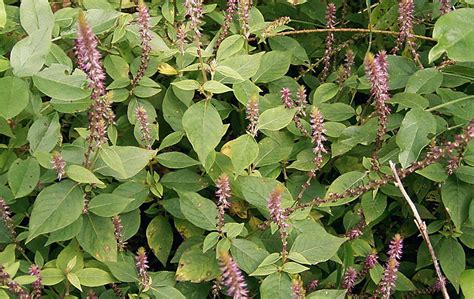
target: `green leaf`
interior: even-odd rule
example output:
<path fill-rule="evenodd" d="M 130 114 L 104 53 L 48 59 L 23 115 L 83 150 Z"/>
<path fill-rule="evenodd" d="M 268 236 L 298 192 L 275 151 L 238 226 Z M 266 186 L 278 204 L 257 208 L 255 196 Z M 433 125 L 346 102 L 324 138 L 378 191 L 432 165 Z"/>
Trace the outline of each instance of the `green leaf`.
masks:
<path fill-rule="evenodd" d="M 260 115 L 258 122 L 257 128 L 260 130 L 264 130 L 264 129 L 268 130 L 275 131 L 279 130 L 287 126 L 292 120 L 296 112 L 296 109 L 288 109 L 280 105 L 280 106 L 266 110 Z"/>
<path fill-rule="evenodd" d="M 342 103 L 337 103 L 331 104 L 324 103 L 317 105 L 321 112 L 324 117 L 325 120 L 332 121 L 342 121 L 350 118 L 354 116 L 355 114 L 355 109 L 350 106 L 346 104 Z"/>
<path fill-rule="evenodd" d="M 374 198 L 372 192 L 368 192 L 362 195 L 361 203 L 367 225 L 372 222 L 382 215 L 386 208 L 387 204 L 387 197 L 379 192 Z"/>
<path fill-rule="evenodd" d="M 146 231 L 146 235 L 149 247 L 150 247 L 155 255 L 162 264 L 166 266 L 167 261 L 173 244 L 173 232 L 171 227 L 168 221 L 165 217 L 161 216 L 156 216 L 148 225 Z"/>
<path fill-rule="evenodd" d="M 299 253 L 303 256 L 312 264 L 317 264 L 328 260 L 334 256 L 338 250 L 341 245 L 348 239 L 344 238 L 339 238 L 327 233 L 321 233 L 316 235 L 309 233 L 303 233 L 297 236 L 291 248 L 290 252 L 295 252 Z"/>
<path fill-rule="evenodd" d="M 249 240 L 243 239 L 232 239 L 231 252 L 233 257 L 241 269 L 248 274 L 253 273 L 264 259 L 269 255 L 268 251 L 264 248 Z"/>
<path fill-rule="evenodd" d="M 117 262 L 105 262 L 110 271 L 115 278 L 122 282 L 139 282 L 138 278 L 134 263 L 132 262 L 124 262 L 121 261 Z"/>
<path fill-rule="evenodd" d="M 218 62 L 223 60 L 238 53 L 239 51 L 243 49 L 244 43 L 244 38 L 240 35 L 233 35 L 224 39 L 218 48 L 216 57 Z"/>
<path fill-rule="evenodd" d="M 206 160 L 209 155 L 219 143 L 226 130 L 223 124 L 218 112 L 214 106 L 207 101 L 200 101 L 187 109 L 183 116 L 182 124 L 188 138 L 197 154 L 202 164 L 205 164 Z"/>
<path fill-rule="evenodd" d="M 469 206 L 472 199 L 472 195 L 471 188 L 468 184 L 462 182 L 454 177 L 450 177 L 446 182 L 441 188 L 441 196 L 443 203 L 455 226 L 459 231 L 462 225 L 468 216 Z"/>
<path fill-rule="evenodd" d="M 271 49 L 278 51 L 284 51 L 291 52 L 292 57 L 291 64 L 296 65 L 302 65 L 309 62 L 309 58 L 305 49 L 297 40 L 288 36 L 275 36 L 269 38 Z M 298 4 L 302 4 L 303 2 L 299 0 Z"/>
<path fill-rule="evenodd" d="M 312 99 L 312 103 L 316 105 L 326 102 L 330 100 L 337 95 L 337 94 L 339 90 L 339 86 L 337 84 L 333 83 L 324 83 L 319 86 L 318 86 L 313 95 Z"/>
<path fill-rule="evenodd" d="M 179 131 L 175 132 L 174 132 L 168 135 L 162 140 L 158 149 L 158 151 L 162 151 L 161 150 L 176 144 L 179 143 L 184 135 L 184 133 Z"/>
<path fill-rule="evenodd" d="M 186 298 L 180 291 L 175 288 L 168 286 L 164 286 L 166 287 L 153 288 L 152 287 L 150 292 L 156 296 L 156 298 L 171 299 L 186 299 Z"/>
<path fill-rule="evenodd" d="M 10 119 L 16 116 L 26 108 L 28 104 L 29 100 L 28 85 L 22 80 L 18 78 L 6 76 L 7 77 L 0 78 L 0 107 L 3 107 L 0 110 L 0 116 L 6 119 Z"/>
<path fill-rule="evenodd" d="M 253 137 L 247 134 L 246 134 L 228 142 L 221 147 L 221 152 L 230 158 L 232 162 L 234 170 L 238 175 L 241 172 L 255 161 L 258 155 L 259 150 L 258 146 Z"/>
<path fill-rule="evenodd" d="M 89 287 L 97 287 L 105 285 L 111 283 L 115 281 L 111 274 L 101 269 L 95 268 L 85 268 L 76 272 L 77 275 L 79 279 L 81 285 Z"/>
<path fill-rule="evenodd" d="M 399 160 L 403 168 L 405 168 L 411 163 L 416 160 L 424 147 L 429 144 L 430 140 L 428 136 L 436 132 L 436 122 L 434 117 L 431 113 L 418 109 L 411 109 L 405 116 L 403 120 L 399 131 L 396 137 L 396 143 L 400 149 Z"/>
<path fill-rule="evenodd" d="M 129 198 L 113 194 L 100 194 L 91 199 L 89 203 L 89 211 L 99 216 L 104 217 L 111 217 L 119 214 L 123 212 L 131 202 L 135 201 L 133 198 Z"/>
<path fill-rule="evenodd" d="M 474 278 L 474 269 L 471 269 L 463 271 L 460 277 L 460 285 L 463 293 L 466 299 L 470 299 L 474 298 L 474 282 L 473 284 Z"/>
<path fill-rule="evenodd" d="M 239 176 L 237 180 L 237 184 L 242 194 L 244 199 L 249 203 L 263 211 L 268 215 L 268 211 L 267 204 L 269 194 L 278 186 L 276 185 L 283 187 L 283 191 L 282 200 L 284 204 L 293 203 L 292 197 L 288 190 L 279 182 L 275 180 L 268 178 L 264 177 L 246 176 Z"/>
<path fill-rule="evenodd" d="M 409 78 L 406 87 L 405 92 L 410 93 L 423 94 L 427 94 L 435 92 L 441 85 L 443 80 L 443 74 L 435 68 L 430 68 L 428 69 L 424 69 L 418 71 Z"/>
<path fill-rule="evenodd" d="M 402 272 L 398 272 L 395 284 L 396 288 L 395 289 L 399 291 L 413 291 L 417 289 L 410 279 L 405 276 Z M 373 281 L 377 284 L 379 283 L 382 278 L 384 270 L 384 268 L 380 265 L 378 263 L 375 267 L 370 270 L 370 275 Z"/>
<path fill-rule="evenodd" d="M 284 273 L 273 273 L 265 278 L 262 283 L 260 287 L 261 299 L 283 299 L 292 298 L 292 284 L 288 274 Z"/>
<path fill-rule="evenodd" d="M 311 293 L 305 298 L 310 299 L 342 299 L 346 298 L 346 290 L 338 290 L 326 289 L 322 289 Z"/>
<path fill-rule="evenodd" d="M 42 190 L 38 195 L 34 203 L 29 225 L 29 235 L 27 241 L 28 242 L 37 236 L 43 234 L 56 231 L 65 227 L 73 223 L 81 216 L 84 203 L 84 195 L 78 184 L 69 180 L 65 180 L 58 183 L 54 184 Z"/>
<path fill-rule="evenodd" d="M 116 80 L 122 78 L 126 78 L 128 79 L 129 70 L 129 66 L 125 59 L 119 56 L 115 55 L 107 55 L 105 58 L 103 63 L 108 75 L 113 79 Z"/>
<path fill-rule="evenodd" d="M 220 94 L 232 91 L 232 89 L 223 84 L 219 82 L 214 80 L 209 80 L 211 81 L 206 81 L 202 86 L 204 90 L 210 92 L 214 94 Z"/>
<path fill-rule="evenodd" d="M 429 52 L 429 59 L 430 63 L 439 58 L 445 52 L 450 59 L 460 62 L 474 61 L 474 54 L 471 50 L 474 43 L 474 8 L 459 8 L 439 18 L 434 27 L 433 36 L 438 42 Z"/>
<path fill-rule="evenodd" d="M 178 170 L 179 171 L 170 172 L 162 177 L 161 182 L 166 188 L 173 189 L 179 191 L 198 191 L 206 188 L 208 184 L 206 179 L 200 176 L 196 173 L 186 169 Z"/>
<path fill-rule="evenodd" d="M 8 171 L 8 184 L 15 198 L 23 197 L 31 193 L 35 188 L 38 183 L 40 176 L 40 167 L 37 161 L 33 158 L 29 158 L 25 160 L 18 159 L 13 162 Z"/>
<path fill-rule="evenodd" d="M 325 198 L 328 198 L 330 194 L 337 193 L 342 193 L 349 189 L 354 188 L 362 184 L 365 177 L 365 173 L 358 171 L 352 171 L 343 174 L 333 181 L 327 190 Z M 326 207 L 343 205 L 347 203 L 352 201 L 358 197 L 356 196 L 354 197 L 347 197 L 337 201 L 333 202 L 325 203 L 321 205 Z"/>
<path fill-rule="evenodd" d="M 5 27 L 7 20 L 7 16 L 5 8 L 5 4 L 4 4 L 3 0 L 0 0 L 0 29 L 3 29 Z"/>
<path fill-rule="evenodd" d="M 114 234 L 114 227 L 111 219 L 97 216 L 91 214 L 83 215 L 83 226 L 81 231 L 76 237 L 79 243 L 84 250 L 96 259 L 102 262 L 113 262 L 117 261 L 117 243 Z"/>
<path fill-rule="evenodd" d="M 134 176 L 144 168 L 156 153 L 154 150 L 148 150 L 131 146 L 111 146 L 101 148 L 101 151 L 104 151 L 103 155 L 110 157 L 110 159 L 103 160 L 106 165 L 101 165 L 93 170 L 107 176 L 112 176 L 118 179 L 122 180 L 130 178 Z M 125 173 L 120 173 L 123 169 Z M 118 160 L 115 158 L 118 157 Z"/>
<path fill-rule="evenodd" d="M 66 277 L 71 284 L 82 292 L 81 284 L 79 279 L 76 273 L 72 272 L 68 272 L 70 273 L 66 273 Z"/>
<path fill-rule="evenodd" d="M 72 164 L 74 165 L 71 165 L 67 166 L 66 171 L 68 178 L 79 183 L 88 184 L 95 184 L 99 186 L 100 187 L 105 187 L 105 184 L 101 181 L 89 170 L 81 166 Z"/>
<path fill-rule="evenodd" d="M 49 152 L 55 148 L 59 141 L 60 137 L 60 128 L 59 117 L 57 113 L 54 113 L 49 116 L 44 116 L 39 118 L 33 123 L 28 132 L 27 138 L 30 144 L 30 148 L 32 152 Z"/>
<path fill-rule="evenodd" d="M 49 97 L 65 101 L 76 101 L 90 96 L 91 92 L 87 87 L 87 77 L 83 72 L 77 71 L 69 75 L 69 71 L 67 66 L 59 64 L 54 64 L 50 67 L 45 69 L 33 76 L 33 82 L 38 89 Z"/>
<path fill-rule="evenodd" d="M 181 281 L 189 281 L 195 283 L 199 283 L 212 280 L 218 276 L 220 272 L 214 252 L 210 251 L 203 253 L 201 248 L 196 247 L 192 247 L 184 252 L 181 257 L 179 261 L 179 265 L 176 271 L 176 280 Z"/>
<path fill-rule="evenodd" d="M 50 49 L 51 43 L 51 28 L 42 29 L 42 28 L 34 31 L 27 37 L 15 44 L 11 52 L 10 63 L 13 70 L 13 74 L 18 77 L 26 77 L 34 75 L 40 71 L 44 64 Z"/>
<path fill-rule="evenodd" d="M 54 18 L 49 2 L 46 0 L 25 0 L 21 1 L 20 8 L 20 22 L 24 30 L 30 35 L 39 29 L 53 28 L 54 22 Z"/>
<path fill-rule="evenodd" d="M 452 283 L 458 293 L 459 291 L 460 277 L 465 268 L 466 264 L 465 252 L 462 246 L 456 239 L 452 238 L 446 238 L 441 240 L 441 246 L 438 254 L 437 255 L 439 259 L 441 267 L 448 280 Z"/>
<path fill-rule="evenodd" d="M 211 231 L 216 229 L 217 210 L 216 205 L 212 201 L 208 199 L 203 197 L 197 193 L 191 192 L 179 192 L 181 210 L 186 219 L 196 226 L 206 230 Z"/>
<path fill-rule="evenodd" d="M 460 166 L 459 166 L 455 173 L 457 177 L 458 178 L 462 181 L 470 184 L 474 184 L 474 167 L 467 166 L 463 165 L 462 165 Z"/>
<path fill-rule="evenodd" d="M 47 269 L 42 269 L 41 272 L 42 281 L 45 286 L 50 286 L 55 285 L 61 282 L 66 278 L 64 273 L 59 269 L 55 268 L 45 268 Z"/>
<path fill-rule="evenodd" d="M 219 233 L 217 232 L 210 232 L 205 238 L 203 242 L 203 253 L 205 253 L 210 249 L 214 247 L 218 243 L 219 239 Z"/>
<path fill-rule="evenodd" d="M 84 267 L 84 260 L 82 252 L 76 240 L 72 240 L 58 255 L 56 261 L 56 267 L 65 272 L 76 272 Z"/>
<path fill-rule="evenodd" d="M 255 83 L 268 83 L 272 81 L 276 80 L 280 78 L 286 74 L 289 68 L 291 60 L 291 55 L 283 51 L 272 51 L 264 54 L 262 58 L 260 66 L 256 74 L 252 78 Z"/>
<path fill-rule="evenodd" d="M 156 156 L 156 158 L 160 164 L 168 168 L 178 169 L 180 168 L 184 168 L 197 165 L 200 165 L 200 162 L 195 160 L 183 153 L 179 152 L 168 152 L 160 154 Z"/>
<path fill-rule="evenodd" d="M 433 181 L 437 182 L 441 182 L 445 181 L 448 177 L 448 175 L 446 169 L 442 164 L 437 162 L 432 164 L 425 168 L 417 171 L 415 172 Z"/>
<path fill-rule="evenodd" d="M 290 274 L 296 274 L 309 270 L 309 268 L 294 262 L 288 262 L 283 265 L 283 271 Z"/>
<path fill-rule="evenodd" d="M 183 80 L 179 81 L 175 81 L 170 84 L 182 90 L 196 90 L 200 88 L 200 83 L 194 80 Z"/>
<path fill-rule="evenodd" d="M 263 52 L 252 55 L 235 55 L 224 60 L 220 62 L 220 66 L 225 66 L 230 68 L 239 73 L 242 78 L 246 80 L 250 78 L 256 74 L 262 62 Z"/>
<path fill-rule="evenodd" d="M 426 98 L 420 95 L 416 94 L 401 92 L 403 93 L 398 93 L 393 96 L 389 103 L 394 104 L 400 104 L 401 109 L 402 108 L 409 108 L 416 109 L 414 108 L 424 109 L 428 107 L 430 103 L 429 102 Z"/>

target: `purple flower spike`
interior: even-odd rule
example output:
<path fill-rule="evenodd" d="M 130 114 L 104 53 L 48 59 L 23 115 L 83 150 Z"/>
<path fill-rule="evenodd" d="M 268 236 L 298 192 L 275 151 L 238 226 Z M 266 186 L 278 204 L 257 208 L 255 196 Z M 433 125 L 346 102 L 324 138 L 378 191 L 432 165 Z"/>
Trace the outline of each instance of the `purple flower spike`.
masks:
<path fill-rule="evenodd" d="M 380 148 L 381 148 L 385 134 L 387 130 L 388 114 L 389 116 L 390 110 L 385 103 L 390 100 L 388 78 L 388 64 L 385 51 L 382 51 L 375 57 L 369 52 L 365 59 L 365 68 L 367 77 L 371 87 L 371 93 L 375 100 L 375 110 L 379 120 L 379 124 L 376 139 L 376 149 L 372 161 L 373 168 L 378 170 L 377 153 Z"/>
<path fill-rule="evenodd" d="M 389 299 L 391 294 L 395 289 L 395 285 L 399 266 L 401 257 L 403 250 L 403 240 L 399 234 L 396 234 L 390 243 L 388 253 L 388 259 L 385 265 L 385 268 L 383 276 L 377 288 L 376 293 L 384 299 Z"/>
<path fill-rule="evenodd" d="M 250 34 L 249 30 L 250 30 L 249 22 L 250 16 L 250 11 L 254 2 L 251 0 L 240 0 L 238 9 L 239 15 L 239 19 L 242 30 L 245 37 L 247 39 L 249 38 Z"/>
<path fill-rule="evenodd" d="M 15 224 L 12 218 L 11 217 L 11 212 L 10 208 L 6 202 L 1 196 L 0 198 L 0 218 L 3 222 L 6 229 L 10 235 L 11 239 L 15 241 L 17 236 L 15 229 Z"/>
<path fill-rule="evenodd" d="M 303 283 L 300 279 L 294 279 L 292 282 L 292 298 L 295 299 L 304 299 L 305 297 L 305 293 L 306 293 L 304 288 Z"/>
<path fill-rule="evenodd" d="M 42 298 L 41 297 L 43 286 L 41 274 L 41 271 L 37 265 L 34 264 L 30 266 L 29 271 L 28 270 L 29 275 L 37 277 L 36 278 L 36 279 L 32 284 L 32 293 L 31 297 L 34 299 Z"/>
<path fill-rule="evenodd" d="M 451 10 L 451 0 L 440 0 L 440 5 L 441 3 L 440 10 L 441 14 L 443 15 L 449 13 Z"/>
<path fill-rule="evenodd" d="M 140 0 L 138 6 L 138 16 L 139 32 L 141 43 L 141 61 L 136 75 L 132 81 L 132 88 L 136 86 L 143 77 L 148 66 L 150 58 L 151 47 L 150 44 L 152 37 L 149 24 L 150 18 L 149 12 L 147 7 L 142 0 Z"/>
<path fill-rule="evenodd" d="M 259 109 L 258 96 L 252 96 L 248 101 L 246 107 L 246 118 L 249 122 L 249 124 L 247 128 L 248 133 L 254 137 L 258 136 L 257 135 L 257 128 L 259 117 Z"/>
<path fill-rule="evenodd" d="M 287 249 L 288 241 L 287 243 L 288 233 L 288 229 L 289 225 L 287 222 L 288 216 L 284 214 L 284 212 L 281 206 L 282 196 L 283 192 L 283 188 L 281 185 L 277 185 L 274 190 L 270 193 L 267 204 L 268 209 L 270 213 L 270 217 L 271 221 L 277 225 L 279 229 L 280 236 L 282 243 L 282 251 L 281 253 L 283 261 L 285 261 L 287 256 Z"/>
<path fill-rule="evenodd" d="M 52 160 L 51 161 L 53 169 L 56 171 L 57 175 L 57 179 L 60 181 L 65 174 L 65 169 L 66 163 L 59 152 L 54 152 L 52 156 Z"/>
<path fill-rule="evenodd" d="M 316 156 L 314 159 L 315 171 L 320 169 L 322 165 L 323 159 L 323 154 L 328 153 L 323 143 L 327 140 L 325 135 L 324 122 L 324 118 L 321 113 L 320 110 L 313 106 L 311 111 L 310 118 L 312 133 L 311 138 L 312 136 L 312 142 L 314 147 L 313 152 Z"/>
<path fill-rule="evenodd" d="M 247 285 L 244 277 L 240 269 L 236 263 L 230 255 L 226 252 L 222 252 L 219 258 L 221 273 L 221 282 L 227 289 L 227 294 L 235 299 L 245 299 L 249 298 L 248 293 Z"/>
<path fill-rule="evenodd" d="M 117 246 L 119 250 L 121 252 L 125 250 L 127 243 L 124 239 L 123 228 L 123 224 L 122 224 L 120 216 L 117 215 L 117 216 L 112 217 L 112 221 L 114 226 L 114 235 L 117 242 Z"/>
<path fill-rule="evenodd" d="M 282 88 L 280 92 L 282 102 L 285 107 L 286 108 L 291 109 L 289 108 L 293 108 L 294 104 L 292 99 L 291 97 L 291 93 L 289 89 L 290 88 Z"/>
<path fill-rule="evenodd" d="M 147 271 L 148 267 L 149 269 L 148 260 L 145 249 L 142 247 L 140 247 L 137 252 L 137 254 L 135 257 L 136 264 L 136 268 L 138 275 L 139 279 L 139 283 L 142 288 L 143 289 L 147 289 L 150 285 L 151 281 L 148 273 Z"/>
<path fill-rule="evenodd" d="M 321 76 L 321 79 L 324 81 L 329 73 L 330 67 L 330 61 L 334 51 L 333 47 L 335 39 L 334 36 L 334 32 L 329 31 L 326 37 L 325 44 L 325 52 L 323 58 L 323 68 Z M 336 7 L 334 3 L 328 3 L 326 11 L 326 29 L 335 29 L 336 21 Z"/>
<path fill-rule="evenodd" d="M 151 135 L 151 131 L 147 112 L 143 106 L 139 105 L 138 105 L 135 110 L 135 114 L 137 121 L 139 125 L 139 129 L 141 134 L 142 141 L 146 148 L 148 149 L 152 149 L 152 145 L 153 139 Z"/>
<path fill-rule="evenodd" d="M 346 270 L 343 280 L 342 285 L 343 288 L 347 289 L 347 293 L 350 294 L 352 293 L 352 288 L 353 288 L 356 281 L 358 275 L 357 271 L 354 268 L 350 267 Z"/>
<path fill-rule="evenodd" d="M 229 177 L 224 173 L 219 176 L 216 182 L 217 190 L 215 194 L 218 200 L 217 208 L 218 210 L 218 216 L 217 231 L 221 232 L 224 225 L 225 210 L 229 208 L 230 204 L 229 200 L 231 196 L 231 190 L 230 186 Z"/>
<path fill-rule="evenodd" d="M 237 6 L 238 0 L 228 0 L 227 3 L 227 7 L 224 16 L 224 22 L 222 26 L 222 29 L 217 41 L 216 42 L 216 47 L 214 48 L 218 49 L 223 40 L 226 38 L 229 32 L 230 27 L 233 21 L 233 18 L 237 10 Z"/>

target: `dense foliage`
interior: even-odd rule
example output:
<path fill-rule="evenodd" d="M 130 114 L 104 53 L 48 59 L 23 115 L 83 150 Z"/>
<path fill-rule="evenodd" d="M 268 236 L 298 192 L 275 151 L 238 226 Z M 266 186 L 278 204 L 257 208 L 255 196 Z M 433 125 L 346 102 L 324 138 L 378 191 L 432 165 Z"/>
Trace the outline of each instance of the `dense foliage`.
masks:
<path fill-rule="evenodd" d="M 0 298 L 266 298 L 423 297 L 474 296 L 474 79 L 474 1 L 383 0 L 379 1 L 261 0 L 157 0 L 135 3 L 129 0 L 0 0 Z"/>

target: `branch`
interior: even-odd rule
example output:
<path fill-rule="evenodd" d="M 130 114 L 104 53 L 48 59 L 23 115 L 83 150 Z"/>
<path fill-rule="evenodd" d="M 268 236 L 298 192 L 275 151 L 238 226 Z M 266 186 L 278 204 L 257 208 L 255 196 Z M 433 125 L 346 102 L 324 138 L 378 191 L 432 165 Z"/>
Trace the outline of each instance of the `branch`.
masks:
<path fill-rule="evenodd" d="M 396 168 L 394 163 L 390 160 L 390 166 L 394 175 L 395 180 L 395 184 L 399 189 L 408 203 L 415 217 L 414 221 L 420 232 L 427 245 L 432 260 L 439 280 L 441 285 L 441 291 L 445 299 L 450 299 L 445 285 L 445 279 L 443 276 L 436 257 L 434 250 L 430 241 L 425 222 L 421 218 L 417 210 L 415 205 L 407 193 L 400 179 Z"/>
<path fill-rule="evenodd" d="M 281 36 L 301 34 L 316 33 L 339 32 L 345 32 L 366 33 L 383 34 L 387 35 L 398 36 L 400 32 L 381 30 L 374 29 L 358 28 L 322 28 L 320 29 L 307 29 L 288 31 L 271 34 L 267 37 L 277 36 Z M 420 35 L 411 35 L 412 38 L 435 42 L 437 41 L 433 38 Z M 250 40 L 256 40 L 257 36 L 249 39 Z"/>

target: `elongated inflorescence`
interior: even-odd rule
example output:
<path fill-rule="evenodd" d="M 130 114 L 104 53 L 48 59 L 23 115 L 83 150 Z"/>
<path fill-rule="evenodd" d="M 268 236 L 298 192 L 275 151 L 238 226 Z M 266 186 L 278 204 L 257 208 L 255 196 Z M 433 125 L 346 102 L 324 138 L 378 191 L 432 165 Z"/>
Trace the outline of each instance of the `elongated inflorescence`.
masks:
<path fill-rule="evenodd" d="M 139 33 L 141 45 L 141 51 L 140 64 L 136 75 L 132 81 L 132 88 L 135 87 L 144 76 L 146 70 L 147 70 L 150 58 L 151 47 L 150 43 L 152 38 L 149 21 L 150 21 L 150 17 L 148 9 L 143 0 L 140 0 L 138 6 L 138 15 Z"/>
<path fill-rule="evenodd" d="M 32 284 L 32 291 L 31 298 L 36 299 L 41 298 L 42 290 L 43 292 L 43 284 L 42 279 L 41 272 L 40 268 L 36 265 L 34 264 L 30 266 L 29 271 L 28 270 L 29 275 L 36 277 L 36 279 Z"/>
<path fill-rule="evenodd" d="M 227 288 L 227 294 L 235 299 L 244 299 L 249 298 L 248 293 L 247 285 L 244 277 L 240 269 L 237 264 L 228 252 L 221 252 L 219 258 L 221 274 L 221 278 L 220 282 Z"/>
<path fill-rule="evenodd" d="M 53 152 L 51 163 L 54 170 L 56 171 L 57 175 L 57 179 L 60 181 L 65 174 L 66 174 L 65 169 L 66 163 L 63 158 L 59 152 L 55 151 L 56 152 Z"/>
<path fill-rule="evenodd" d="M 179 50 L 181 54 L 184 54 L 184 50 L 186 43 L 186 28 L 184 24 L 179 24 L 176 28 L 176 45 Z"/>
<path fill-rule="evenodd" d="M 302 116 L 306 116 L 306 112 L 305 111 L 307 104 L 307 99 L 306 88 L 302 85 L 300 85 L 297 92 L 296 97 L 296 102 L 298 110 L 298 114 Z"/>
<path fill-rule="evenodd" d="M 287 107 L 288 109 L 293 108 L 294 104 L 294 103 L 291 97 L 291 90 L 290 92 L 289 88 L 282 88 L 280 92 L 281 96 L 281 100 L 286 109 Z"/>
<path fill-rule="evenodd" d="M 376 292 L 381 298 L 385 299 L 389 299 L 391 294 L 395 289 L 395 284 L 402 254 L 403 250 L 403 240 L 399 234 L 396 234 L 391 241 L 389 246 L 388 255 L 388 259 L 385 265 L 383 276 L 381 280 L 378 285 Z"/>
<path fill-rule="evenodd" d="M 31 297 L 30 296 L 23 287 L 11 278 L 11 277 L 6 271 L 3 265 L 0 264 L 0 286 L 7 286 L 9 292 L 15 296 L 21 299 L 28 299 Z"/>
<path fill-rule="evenodd" d="M 101 63 L 101 55 L 97 48 L 98 40 L 87 22 L 83 13 L 81 12 L 78 19 L 78 26 L 77 37 L 75 43 L 75 52 L 77 59 L 78 67 L 87 75 L 89 86 L 92 90 L 91 97 L 93 101 L 88 113 L 89 121 L 89 135 L 87 139 L 88 145 L 85 154 L 84 166 L 90 167 L 92 162 L 90 156 L 94 149 L 101 146 L 103 144 L 107 143 L 107 126 L 113 123 L 115 116 L 111 108 L 110 101 L 106 94 L 105 83 L 104 83 L 106 76 Z"/>
<path fill-rule="evenodd" d="M 139 279 L 139 283 L 142 289 L 147 289 L 150 285 L 150 278 L 148 273 L 147 270 L 149 268 L 148 261 L 148 257 L 147 257 L 145 249 L 142 247 L 140 247 L 137 252 L 137 254 L 135 257 L 136 264 L 135 265 Z"/>
<path fill-rule="evenodd" d="M 120 216 L 116 215 L 117 216 L 112 217 L 112 220 L 114 228 L 114 235 L 117 242 L 117 247 L 119 251 L 124 251 L 126 247 L 127 243 L 124 239 L 123 225 Z"/>
<path fill-rule="evenodd" d="M 287 222 L 288 216 L 284 214 L 281 206 L 283 190 L 284 190 L 282 186 L 278 184 L 268 197 L 267 206 L 270 213 L 270 217 L 271 221 L 277 225 L 279 229 L 280 236 L 282 243 L 282 258 L 285 262 L 287 255 L 287 249 L 288 241 L 287 243 L 289 225 Z"/>
<path fill-rule="evenodd" d="M 406 42 L 411 52 L 413 57 L 420 67 L 423 68 L 418 52 L 416 50 L 416 44 L 413 40 L 413 36 L 414 14 L 414 4 L 413 0 L 403 0 L 399 2 L 399 15 L 398 20 L 399 28 L 399 32 L 395 47 L 393 48 L 392 53 L 395 54 L 401 49 L 403 43 Z"/>
<path fill-rule="evenodd" d="M 341 70 L 340 71 L 338 76 L 337 81 L 340 85 L 344 83 L 352 74 L 352 68 L 354 64 L 354 54 L 352 50 L 348 50 L 345 55 L 345 58 L 344 63 Z"/>
<path fill-rule="evenodd" d="M 440 11 L 442 15 L 449 13 L 451 10 L 451 0 L 440 0 Z"/>
<path fill-rule="evenodd" d="M 250 28 L 249 24 L 250 16 L 250 12 L 253 4 L 253 0 L 237 0 L 239 1 L 239 5 L 238 9 L 240 26 L 241 26 L 242 32 L 245 38 L 248 39 L 250 35 Z"/>
<path fill-rule="evenodd" d="M 305 297 L 305 293 L 306 293 L 304 288 L 303 281 L 300 279 L 293 279 L 292 284 L 292 298 L 295 299 L 304 299 Z"/>
<path fill-rule="evenodd" d="M 343 278 L 342 285 L 343 288 L 347 290 L 347 294 L 352 294 L 352 290 L 355 284 L 358 274 L 356 270 L 354 268 L 350 267 L 348 268 L 347 268 Z"/>
<path fill-rule="evenodd" d="M 4 225 L 12 240 L 16 242 L 17 235 L 15 229 L 15 224 L 11 216 L 11 211 L 9 206 L 6 202 L 4 198 L 0 197 L 0 217 L 3 222 Z"/>
<path fill-rule="evenodd" d="M 259 118 L 259 107 L 258 96 L 252 96 L 248 101 L 246 107 L 246 118 L 249 122 L 248 126 L 247 127 L 247 131 L 251 136 L 256 137 L 258 131 L 257 127 Z"/>
<path fill-rule="evenodd" d="M 272 32 L 278 28 L 278 27 L 283 26 L 289 23 L 291 20 L 289 17 L 285 16 L 283 17 L 281 17 L 273 21 L 267 26 L 266 26 L 261 35 L 263 39 L 267 38 L 267 37 L 271 36 Z"/>
<path fill-rule="evenodd" d="M 230 202 L 229 200 L 231 196 L 231 190 L 230 186 L 229 177 L 224 173 L 219 176 L 216 182 L 217 189 L 215 194 L 218 202 L 217 203 L 218 214 L 217 229 L 218 232 L 222 233 L 222 229 L 225 223 L 224 221 L 225 211 L 226 209 L 230 208 Z"/>
<path fill-rule="evenodd" d="M 388 117 L 390 110 L 386 103 L 390 99 L 388 77 L 388 65 L 385 51 L 381 51 L 375 58 L 371 53 L 368 53 L 365 59 L 365 71 L 371 87 L 371 93 L 374 98 L 375 112 L 378 116 L 379 122 L 376 139 L 376 148 L 373 155 L 372 162 L 373 169 L 378 169 L 378 152 L 382 146 L 383 140 L 387 130 Z"/>
<path fill-rule="evenodd" d="M 316 156 L 315 155 L 314 162 L 315 170 L 319 170 L 321 168 L 323 160 L 323 154 L 327 153 L 324 143 L 327 139 L 325 135 L 324 122 L 324 118 L 320 110 L 313 106 L 311 110 L 310 119 L 312 132 L 311 134 L 311 138 L 313 145 L 313 152 Z"/>
<path fill-rule="evenodd" d="M 321 75 L 321 79 L 324 81 L 329 73 L 331 59 L 334 52 L 333 46 L 335 41 L 334 32 L 328 31 L 325 42 L 325 50 L 323 58 L 323 69 Z M 336 21 L 336 7 L 334 3 L 328 3 L 326 10 L 326 29 L 335 29 Z"/>
<path fill-rule="evenodd" d="M 144 107 L 140 105 L 138 105 L 135 110 L 135 116 L 138 124 L 141 137 L 143 143 L 147 149 L 151 149 L 152 147 L 153 137 L 152 139 L 150 124 L 148 118 L 148 114 Z"/>
<path fill-rule="evenodd" d="M 230 28 L 232 24 L 235 13 L 236 14 L 238 7 L 238 0 L 227 0 L 227 7 L 224 14 L 224 23 L 223 23 L 221 31 L 217 40 L 215 48 L 218 49 L 223 40 L 227 37 Z"/>

